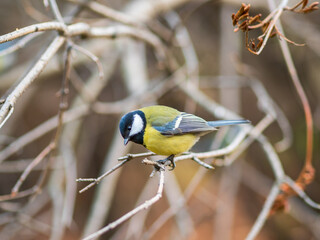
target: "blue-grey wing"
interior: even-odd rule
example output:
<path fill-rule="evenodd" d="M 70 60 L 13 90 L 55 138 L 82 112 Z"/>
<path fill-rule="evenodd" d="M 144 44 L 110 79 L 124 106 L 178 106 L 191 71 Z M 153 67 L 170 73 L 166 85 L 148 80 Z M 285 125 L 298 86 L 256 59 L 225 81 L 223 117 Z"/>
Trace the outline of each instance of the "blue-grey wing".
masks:
<path fill-rule="evenodd" d="M 208 124 L 205 120 L 192 114 L 185 113 L 183 112 L 173 120 L 169 122 L 162 126 L 154 126 L 154 128 L 158 130 L 162 135 L 181 135 L 191 133 L 195 134 L 199 134 L 212 131 L 217 129 Z"/>

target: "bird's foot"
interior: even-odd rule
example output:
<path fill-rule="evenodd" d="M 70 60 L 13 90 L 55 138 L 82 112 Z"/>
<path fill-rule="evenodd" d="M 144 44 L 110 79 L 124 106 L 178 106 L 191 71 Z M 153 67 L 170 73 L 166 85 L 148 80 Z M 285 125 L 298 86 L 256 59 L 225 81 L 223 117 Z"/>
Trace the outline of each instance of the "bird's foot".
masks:
<path fill-rule="evenodd" d="M 175 166 L 176 166 L 174 160 L 174 155 L 171 155 L 165 159 L 159 160 L 156 162 L 159 164 L 155 165 L 155 167 L 158 171 L 162 170 L 167 166 L 172 167 L 168 170 L 170 171 L 174 170 Z"/>

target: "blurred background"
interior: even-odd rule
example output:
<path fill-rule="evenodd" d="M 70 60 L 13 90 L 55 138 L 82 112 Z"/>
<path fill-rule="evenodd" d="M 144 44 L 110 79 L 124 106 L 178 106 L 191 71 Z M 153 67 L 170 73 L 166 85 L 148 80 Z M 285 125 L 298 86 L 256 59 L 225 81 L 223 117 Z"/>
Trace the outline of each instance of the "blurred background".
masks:
<path fill-rule="evenodd" d="M 158 176 L 150 177 L 152 167 L 141 164 L 142 158 L 132 160 L 106 178 L 99 184 L 83 193 L 77 193 L 88 183 L 77 183 L 76 178 L 96 178 L 118 163 L 118 158 L 127 154 L 146 152 L 143 147 L 135 145 L 124 146 L 118 128 L 119 119 L 125 113 L 143 106 L 161 104 L 199 115 L 207 120 L 215 120 L 218 116 L 197 101 L 199 92 L 256 125 L 269 112 L 265 104 L 271 104 L 277 113 L 276 120 L 262 132 L 275 149 L 287 175 L 296 179 L 304 164 L 306 140 L 305 118 L 301 102 L 294 87 L 281 51 L 277 37 L 271 38 L 259 57 L 251 53 L 245 48 L 245 35 L 241 32 L 234 33 L 231 17 L 241 6 L 242 1 L 187 1 L 183 0 L 161 1 L 140 0 L 101 1 L 82 1 L 82 3 L 98 3 L 97 9 L 104 10 L 101 5 L 119 11 L 133 21 L 132 27 L 147 29 L 160 39 L 168 54 L 165 59 L 161 58 L 155 48 L 140 40 L 115 36 L 114 39 L 82 37 L 72 37 L 73 42 L 95 55 L 103 68 L 103 78 L 99 77 L 97 64 L 81 52 L 72 50 L 69 90 L 67 97 L 68 108 L 64 114 L 64 119 L 70 119 L 62 128 L 57 148 L 37 165 L 23 183 L 20 192 L 40 185 L 41 191 L 16 199 L 0 197 L 0 239 L 77 239 L 91 234 L 155 195 L 158 187 Z M 178 162 L 175 171 L 166 172 L 163 198 L 149 209 L 139 213 L 130 220 L 104 235 L 99 239 L 245 239 L 260 212 L 274 180 L 274 174 L 265 153 L 258 142 L 254 141 L 236 156 L 234 162 L 228 166 L 222 166 L 229 156 L 204 160 L 215 166 L 215 170 L 208 170 L 189 160 Z M 8 196 L 22 173 L 54 138 L 60 101 L 59 93 L 63 78 L 65 48 L 63 46 L 18 101 L 13 114 L 2 128 L 0 134 L 0 196 Z M 320 171 L 319 154 L 320 100 L 320 47 L 319 10 L 308 14 L 285 12 L 281 16 L 284 32 L 290 40 L 307 45 L 301 47 L 289 45 L 295 66 L 310 103 L 314 122 L 314 152 L 313 163 L 316 171 Z M 313 209 L 297 197 L 291 197 L 287 211 L 271 215 L 256 239 L 320 239 L 320 222 L 319 211 Z M 57 34 L 52 30 L 36 36 L 17 51 L 9 54 L 0 54 L 0 95 L 5 97 L 32 67 Z M 0 4 L 0 36 L 28 25 L 55 20 L 51 10 L 40 0 L 9 1 L 2 0 Z M 69 1 L 57 1 L 61 13 L 67 23 L 85 22 L 94 27 L 111 27 L 125 24 L 103 16 L 73 0 Z M 240 131 L 239 127 L 230 127 L 202 138 L 191 151 L 200 152 L 221 148 L 231 143 Z M 251 4 L 251 16 L 261 13 L 264 19 L 270 12 L 267 0 L 245 2 Z M 313 181 L 305 191 L 316 202 L 320 202 L 320 179 L 318 173 Z M 0 52 L 14 45 L 17 41 L 0 44 Z M 291 7 L 299 1 L 289 1 Z M 251 36 L 258 36 L 261 32 L 253 32 Z"/>

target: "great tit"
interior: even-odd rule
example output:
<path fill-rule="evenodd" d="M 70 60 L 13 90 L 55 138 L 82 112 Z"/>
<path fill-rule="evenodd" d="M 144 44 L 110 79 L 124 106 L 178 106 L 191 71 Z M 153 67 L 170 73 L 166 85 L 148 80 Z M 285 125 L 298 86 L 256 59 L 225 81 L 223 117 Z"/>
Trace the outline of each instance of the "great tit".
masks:
<path fill-rule="evenodd" d="M 159 155 L 164 155 L 169 157 L 158 162 L 165 165 L 169 161 L 173 171 L 175 166 L 174 161 L 174 156 L 186 152 L 198 141 L 200 137 L 210 132 L 217 130 L 217 127 L 229 125 L 244 124 L 251 122 L 248 120 L 229 120 L 207 121 L 195 115 L 179 111 L 173 108 L 159 105 L 156 105 L 142 108 L 128 113 L 121 118 L 119 126 L 121 134 L 124 139 L 125 146 L 130 141 L 137 143 L 142 145 L 151 151 Z"/>

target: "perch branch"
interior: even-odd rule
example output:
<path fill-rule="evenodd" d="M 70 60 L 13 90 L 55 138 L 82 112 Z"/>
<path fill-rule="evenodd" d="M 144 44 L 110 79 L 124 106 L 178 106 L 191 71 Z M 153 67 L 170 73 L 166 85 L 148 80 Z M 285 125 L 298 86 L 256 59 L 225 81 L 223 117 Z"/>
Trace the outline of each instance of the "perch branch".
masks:
<path fill-rule="evenodd" d="M 102 175 L 97 178 L 79 178 L 75 181 L 79 182 L 83 182 L 92 181 L 92 183 L 91 183 L 84 188 L 79 191 L 79 193 L 83 193 L 84 192 L 90 188 L 97 184 L 104 178 L 109 175 L 113 172 L 118 169 L 123 165 L 129 161 L 132 159 L 129 159 L 129 158 L 122 161 L 112 168 L 106 172 Z"/>

